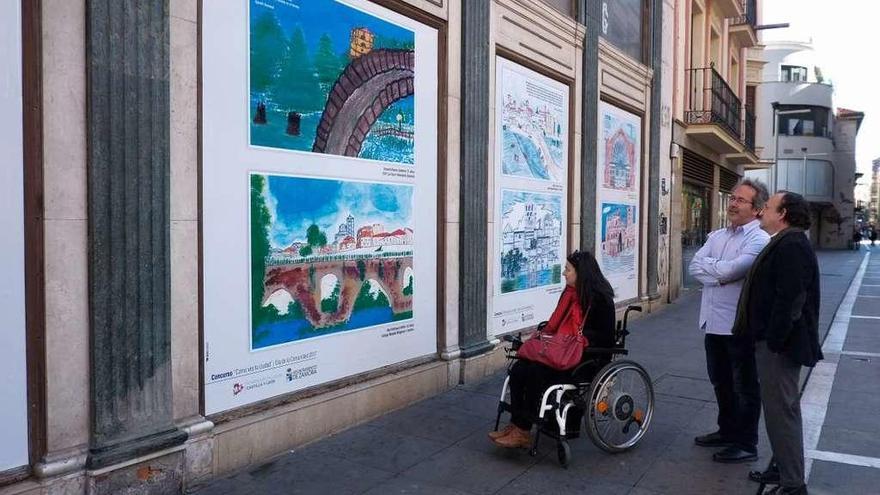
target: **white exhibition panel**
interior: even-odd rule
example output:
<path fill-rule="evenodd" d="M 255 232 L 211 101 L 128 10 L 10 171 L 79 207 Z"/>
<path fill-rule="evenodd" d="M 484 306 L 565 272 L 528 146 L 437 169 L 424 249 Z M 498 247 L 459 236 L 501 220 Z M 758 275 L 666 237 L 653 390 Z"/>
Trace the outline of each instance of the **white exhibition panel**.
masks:
<path fill-rule="evenodd" d="M 566 262 L 568 223 L 569 115 L 569 86 L 502 57 L 497 57 L 495 77 L 494 222 L 489 321 L 490 334 L 496 335 L 529 327 L 549 318 L 565 285 L 561 274 Z"/>
<path fill-rule="evenodd" d="M 203 143 L 202 188 L 205 413 L 212 414 L 437 352 L 437 299 L 437 139 L 438 43 L 436 30 L 365 0 L 252 0 L 248 2 L 220 2 L 203 11 Z M 257 128 L 254 111 L 250 55 L 250 9 L 261 12 L 274 11 L 288 30 L 292 48 L 303 31 L 315 54 L 334 42 L 332 33 L 319 41 L 307 37 L 324 23 L 283 23 L 300 15 L 313 15 L 316 4 L 330 11 L 361 12 L 380 25 L 396 26 L 412 33 L 415 56 L 412 103 L 398 112 L 398 128 L 385 126 L 387 133 L 410 132 L 411 162 L 348 157 L 279 147 L 261 141 L 277 117 L 269 96 L 268 125 Z M 382 211 L 385 219 L 408 215 L 408 225 L 385 226 L 396 231 L 380 235 L 406 237 L 407 246 L 371 244 L 373 253 L 395 254 L 396 250 L 410 253 L 410 316 L 401 320 L 355 327 L 346 319 L 343 330 L 320 327 L 327 314 L 316 315 L 306 324 L 315 336 L 290 338 L 260 343 L 251 312 L 252 191 L 250 186 L 253 174 L 264 176 L 266 187 L 262 197 L 271 221 L 267 235 L 273 256 L 290 260 L 323 259 L 297 238 L 285 252 L 278 251 L 288 214 L 307 218 L 304 208 L 326 217 L 327 204 L 314 199 L 327 187 L 338 189 L 339 217 L 364 212 L 361 200 L 379 203 L 369 190 L 391 191 L 391 202 L 410 197 L 411 204 L 398 203 L 400 212 Z M 361 228 L 370 228 L 363 241 L 378 242 L 382 223 L 360 224 L 363 217 L 349 220 L 354 229 L 335 221 L 330 228 L 320 225 L 328 245 L 313 246 L 330 258 L 338 257 L 357 229 L 357 248 L 347 252 L 351 261 L 371 250 L 361 245 Z M 339 271 L 320 280 L 321 293 L 311 297 L 324 303 L 325 278 L 345 292 L 349 279 Z M 380 43 L 381 34 L 351 32 L 352 47 L 357 39 Z M 341 19 L 328 13 L 326 25 L 337 25 Z M 309 297 L 303 298 L 300 310 L 308 314 Z M 303 114 L 303 128 L 309 125 L 312 114 Z M 403 114 L 414 115 L 411 123 L 402 124 Z M 282 205 L 300 197 L 302 205 Z M 350 270 L 355 261 L 339 262 Z M 337 294 L 337 313 L 344 304 Z M 395 298 L 384 289 L 385 300 Z M 381 298 L 378 289 L 370 295 Z"/>
<path fill-rule="evenodd" d="M 616 302 L 630 300 L 638 297 L 639 281 L 639 217 L 641 178 L 640 172 L 641 142 L 641 118 L 603 101 L 599 103 L 597 176 L 596 251 L 599 266 L 614 290 Z"/>
<path fill-rule="evenodd" d="M 2 345 L 0 349 L 0 375 L 4 379 L 3 397 L 0 412 L 0 471 L 28 465 L 28 440 L 24 264 L 23 160 L 21 11 L 19 0 L 0 0 L 0 65 L 0 148 L 3 152 L 3 163 L 0 167 L 0 228 L 5 233 L 0 239 L 0 280 L 0 312 L 2 316 Z"/>

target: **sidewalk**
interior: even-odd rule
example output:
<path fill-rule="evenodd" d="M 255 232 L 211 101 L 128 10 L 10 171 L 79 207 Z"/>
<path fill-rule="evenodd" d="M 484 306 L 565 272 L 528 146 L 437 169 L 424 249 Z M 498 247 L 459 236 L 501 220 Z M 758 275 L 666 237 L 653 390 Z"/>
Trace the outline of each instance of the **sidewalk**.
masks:
<path fill-rule="evenodd" d="M 713 450 L 694 446 L 693 436 L 714 430 L 716 411 L 712 389 L 706 375 L 702 333 L 696 329 L 700 293 L 692 290 L 666 309 L 630 323 L 629 356 L 646 367 L 655 383 L 656 407 L 651 429 L 636 449 L 620 455 L 605 454 L 584 438 L 572 441 L 573 460 L 567 471 L 557 464 L 553 442 L 543 442 L 538 457 L 531 457 L 524 451 L 506 451 L 491 444 L 485 436 L 492 426 L 504 373 L 499 373 L 478 384 L 465 385 L 279 457 L 267 463 L 196 489 L 195 494 L 317 493 L 328 494 L 478 494 L 589 493 L 645 495 L 658 494 L 753 494 L 758 486 L 746 479 L 749 469 L 763 469 L 769 459 L 769 446 L 762 424 L 758 461 L 750 465 L 723 465 L 710 461 Z M 810 493 L 876 493 L 880 482 L 880 360 L 880 248 L 876 248 L 868 266 L 857 276 L 866 251 L 819 252 L 822 277 L 821 333 L 834 329 L 826 347 L 836 342 L 840 349 L 830 354 L 810 379 L 806 393 L 805 415 L 808 455 L 815 458 L 811 463 Z M 855 275 L 857 283 L 862 274 L 861 285 L 848 294 Z"/>

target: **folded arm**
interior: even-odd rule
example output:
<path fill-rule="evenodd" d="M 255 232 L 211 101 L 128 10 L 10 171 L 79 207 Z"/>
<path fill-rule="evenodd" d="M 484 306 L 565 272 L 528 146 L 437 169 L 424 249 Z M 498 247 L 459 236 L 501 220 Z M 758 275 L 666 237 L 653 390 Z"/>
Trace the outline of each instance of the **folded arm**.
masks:
<path fill-rule="evenodd" d="M 707 257 L 701 260 L 700 267 L 705 275 L 711 279 L 715 280 L 717 284 L 721 285 L 737 281 L 745 277 L 758 255 L 768 243 L 767 237 L 763 236 L 754 236 L 744 242 L 739 254 L 734 259 L 726 260 Z"/>

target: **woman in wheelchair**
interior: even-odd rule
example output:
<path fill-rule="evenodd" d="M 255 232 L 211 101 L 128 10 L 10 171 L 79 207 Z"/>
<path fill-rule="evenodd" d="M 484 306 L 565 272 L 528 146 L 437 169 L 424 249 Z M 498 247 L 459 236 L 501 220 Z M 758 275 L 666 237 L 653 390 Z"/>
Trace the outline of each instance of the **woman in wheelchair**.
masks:
<path fill-rule="evenodd" d="M 601 271 L 595 258 L 589 251 L 575 251 L 568 256 L 563 274 L 566 286 L 550 319 L 541 331 L 546 334 L 558 333 L 569 334 L 583 332 L 588 346 L 603 347 L 612 347 L 614 343 L 615 310 L 612 287 Z M 569 379 L 569 371 L 561 371 L 537 362 L 522 359 L 518 359 L 509 370 L 509 381 L 511 416 L 511 423 L 499 431 L 490 432 L 489 437 L 496 445 L 507 448 L 527 448 L 531 444 L 530 431 L 544 390 L 551 384 L 563 382 Z M 598 363 L 594 373 L 608 361 Z"/>

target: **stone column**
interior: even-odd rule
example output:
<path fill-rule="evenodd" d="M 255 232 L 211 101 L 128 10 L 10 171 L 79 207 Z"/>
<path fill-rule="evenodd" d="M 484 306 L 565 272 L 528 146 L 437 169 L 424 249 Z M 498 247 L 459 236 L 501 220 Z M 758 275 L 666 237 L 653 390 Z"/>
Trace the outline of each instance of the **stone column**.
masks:
<path fill-rule="evenodd" d="M 459 278 L 460 282 L 459 303 L 459 339 L 462 357 L 466 358 L 486 352 L 492 347 L 487 338 L 487 285 L 488 193 L 489 100 L 490 52 L 490 16 L 491 0 L 468 0 L 462 2 L 461 91 L 460 218 L 459 232 L 460 238 Z"/>
<path fill-rule="evenodd" d="M 89 279 L 91 343 L 91 437 L 88 468 L 98 469 L 184 443 L 187 435 L 173 425 L 170 340 L 169 149 L 169 13 L 167 0 L 87 0 L 88 154 L 88 185 Z"/>
<path fill-rule="evenodd" d="M 597 165 L 598 113 L 599 91 L 599 35 L 601 24 L 601 0 L 578 0 L 578 21 L 586 27 L 582 66 L 583 70 L 583 89 L 581 122 L 582 120 L 581 167 L 581 227 L 580 248 L 594 252 L 596 245 L 596 208 L 597 194 L 596 187 Z"/>
<path fill-rule="evenodd" d="M 653 72 L 650 107 L 650 142 L 648 175 L 649 173 L 649 186 L 647 208 L 649 212 L 660 212 L 660 143 L 662 83 L 662 30 L 663 0 L 652 0 L 651 7 L 650 31 L 651 39 L 651 65 Z M 648 219 L 647 244 L 648 248 L 647 265 L 647 295 L 652 298 L 659 297 L 658 286 L 659 219 L 659 213 L 650 213 Z"/>

